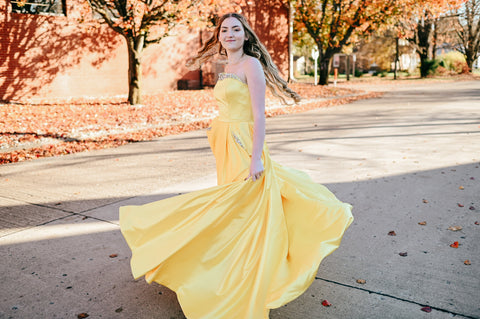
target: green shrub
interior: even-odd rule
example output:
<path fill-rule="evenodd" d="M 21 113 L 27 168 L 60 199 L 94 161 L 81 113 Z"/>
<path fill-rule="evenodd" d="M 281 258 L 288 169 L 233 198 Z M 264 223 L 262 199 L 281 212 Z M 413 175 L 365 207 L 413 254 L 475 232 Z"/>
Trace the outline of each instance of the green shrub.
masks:
<path fill-rule="evenodd" d="M 464 57 L 460 52 L 456 51 L 452 51 L 447 53 L 440 56 L 439 55 L 439 59 L 441 59 L 442 66 L 446 68 L 447 70 L 452 71 L 458 74 L 463 73 L 469 73 L 468 66 Z"/>
<path fill-rule="evenodd" d="M 423 64 L 420 65 L 420 70 L 422 77 L 435 74 L 435 72 L 439 65 L 439 60 L 435 59 L 431 59 L 429 60 L 425 60 Z"/>
<path fill-rule="evenodd" d="M 356 76 L 354 77 L 359 77 L 363 76 L 363 72 L 357 69 L 355 69 L 354 75 Z"/>

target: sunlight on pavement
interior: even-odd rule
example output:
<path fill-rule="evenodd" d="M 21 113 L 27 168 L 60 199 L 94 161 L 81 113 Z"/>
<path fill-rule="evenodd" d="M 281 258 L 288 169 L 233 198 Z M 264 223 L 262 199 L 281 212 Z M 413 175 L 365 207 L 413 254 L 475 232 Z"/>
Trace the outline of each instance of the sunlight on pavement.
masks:
<path fill-rule="evenodd" d="M 71 223 L 67 224 L 43 225 L 31 228 L 18 228 L 11 231 L 17 231 L 10 235 L 0 238 L 0 246 L 47 240 L 53 240 L 68 237 L 85 235 L 119 230 L 118 221 L 117 219 L 116 221 L 106 222 Z"/>

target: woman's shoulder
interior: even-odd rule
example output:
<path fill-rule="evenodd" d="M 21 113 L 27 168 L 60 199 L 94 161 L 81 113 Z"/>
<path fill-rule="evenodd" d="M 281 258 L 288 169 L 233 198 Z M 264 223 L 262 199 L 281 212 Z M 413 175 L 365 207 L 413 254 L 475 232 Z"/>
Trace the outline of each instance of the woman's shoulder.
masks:
<path fill-rule="evenodd" d="M 247 79 L 247 83 L 252 83 L 257 81 L 264 82 L 265 80 L 263 68 L 261 63 L 257 58 L 252 56 L 248 56 L 245 61 L 242 67 L 245 75 Z"/>
<path fill-rule="evenodd" d="M 247 55 L 246 60 L 245 58 L 244 66 L 254 68 L 262 68 L 261 61 L 260 63 L 259 59 L 253 56 Z"/>
<path fill-rule="evenodd" d="M 263 74 L 263 68 L 261 62 L 255 57 L 251 56 L 247 56 L 243 64 L 243 67 L 246 74 L 250 73 L 251 74 L 256 74 L 260 73 Z"/>

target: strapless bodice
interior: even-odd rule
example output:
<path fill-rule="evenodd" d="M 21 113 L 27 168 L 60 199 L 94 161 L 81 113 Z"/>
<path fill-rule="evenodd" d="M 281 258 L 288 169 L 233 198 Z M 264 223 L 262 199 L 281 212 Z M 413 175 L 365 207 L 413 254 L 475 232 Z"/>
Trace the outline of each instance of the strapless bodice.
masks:
<path fill-rule="evenodd" d="M 253 116 L 249 90 L 247 85 L 239 79 L 236 75 L 228 73 L 220 73 L 219 78 L 214 89 L 214 94 L 219 106 L 219 114 L 218 119 L 225 122 L 253 122 Z"/>

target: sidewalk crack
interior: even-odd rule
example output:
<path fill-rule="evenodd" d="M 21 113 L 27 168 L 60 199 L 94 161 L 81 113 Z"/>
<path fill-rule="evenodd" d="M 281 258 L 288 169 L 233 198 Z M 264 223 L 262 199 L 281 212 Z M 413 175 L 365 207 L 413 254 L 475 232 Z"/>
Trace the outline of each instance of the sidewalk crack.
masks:
<path fill-rule="evenodd" d="M 472 319 L 478 319 L 480 318 L 464 314 L 459 313 L 430 305 L 424 304 L 414 301 L 395 296 L 388 294 L 359 287 L 354 286 L 352 285 L 346 284 L 331 280 L 319 277 L 315 277 L 316 280 L 321 280 L 330 283 L 350 288 L 367 292 L 371 294 L 374 294 L 386 297 L 405 302 L 418 305 L 423 307 L 426 306 L 430 307 L 432 309 L 457 316 L 461 316 L 465 318 Z"/>

